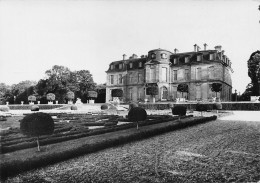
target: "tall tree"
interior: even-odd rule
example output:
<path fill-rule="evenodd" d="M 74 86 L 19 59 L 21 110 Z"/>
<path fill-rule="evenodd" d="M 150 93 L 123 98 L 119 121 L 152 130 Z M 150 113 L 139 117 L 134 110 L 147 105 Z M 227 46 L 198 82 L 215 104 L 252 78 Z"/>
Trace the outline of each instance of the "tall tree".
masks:
<path fill-rule="evenodd" d="M 259 50 L 257 51 L 252 53 L 247 63 L 248 65 L 248 75 L 251 79 L 251 83 L 253 84 L 252 90 L 252 94 L 253 96 L 257 96 L 260 95 L 259 90 L 259 86 L 258 81 L 260 81 L 260 52 Z"/>

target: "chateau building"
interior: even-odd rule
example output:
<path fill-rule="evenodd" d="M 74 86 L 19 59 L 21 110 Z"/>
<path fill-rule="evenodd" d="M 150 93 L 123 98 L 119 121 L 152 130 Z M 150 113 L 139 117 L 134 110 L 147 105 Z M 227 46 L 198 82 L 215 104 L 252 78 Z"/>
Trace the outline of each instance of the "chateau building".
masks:
<path fill-rule="evenodd" d="M 204 43 L 204 50 L 200 51 L 198 46 L 194 44 L 194 51 L 191 52 L 179 53 L 176 48 L 173 53 L 163 49 L 157 49 L 149 51 L 148 55 L 144 55 L 139 58 L 134 54 L 128 59 L 126 59 L 126 55 L 123 55 L 123 60 L 111 62 L 109 68 L 106 72 L 107 73 L 106 102 L 113 100 L 111 94 L 113 89 L 119 89 L 123 90 L 123 97 L 120 99 L 124 102 L 135 101 L 144 101 L 145 98 L 152 102 L 151 96 L 146 94 L 146 88 L 153 85 L 158 87 L 158 95 L 155 96 L 156 101 L 173 101 L 179 98 L 185 98 L 191 101 L 206 101 L 216 96 L 215 92 L 210 91 L 212 83 L 222 83 L 222 91 L 217 94 L 221 101 L 231 101 L 232 87 L 231 72 L 233 72 L 229 58 L 224 54 L 224 50 L 221 50 L 221 46 L 216 46 L 214 50 L 206 50 L 207 45 Z M 177 91 L 177 86 L 182 83 L 186 83 L 188 86 L 188 92 L 183 94 Z"/>

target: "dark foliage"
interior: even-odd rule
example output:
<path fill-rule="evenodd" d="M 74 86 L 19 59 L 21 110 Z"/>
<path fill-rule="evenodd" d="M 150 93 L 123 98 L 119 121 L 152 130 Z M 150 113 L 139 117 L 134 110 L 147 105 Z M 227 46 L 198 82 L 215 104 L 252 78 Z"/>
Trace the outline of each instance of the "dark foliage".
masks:
<path fill-rule="evenodd" d="M 71 108 L 71 110 L 77 110 L 78 109 L 76 105 L 72 105 Z"/>
<path fill-rule="evenodd" d="M 222 109 L 222 104 L 220 103 L 214 103 L 213 105 L 213 109 L 220 110 Z"/>
<path fill-rule="evenodd" d="M 188 92 L 188 85 L 186 83 L 182 83 L 178 85 L 177 90 L 178 91 L 182 93 L 182 98 L 183 96 L 183 92 Z"/>
<path fill-rule="evenodd" d="M 134 122 L 143 121 L 147 118 L 147 114 L 145 110 L 146 109 L 144 109 L 140 107 L 134 107 L 136 108 L 132 108 L 128 113 L 128 117 L 129 121 Z"/>
<path fill-rule="evenodd" d="M 208 110 L 208 105 L 207 104 L 203 104 L 199 103 L 196 105 L 196 111 L 201 111 L 199 112 L 206 111 Z"/>
<path fill-rule="evenodd" d="M 175 115 L 183 116 L 186 115 L 187 108 L 184 106 L 176 106 L 172 108 L 172 114 Z"/>
<path fill-rule="evenodd" d="M 112 92 L 112 97 L 123 97 L 123 90 L 119 89 L 113 89 Z"/>
<path fill-rule="evenodd" d="M 260 79 L 260 52 L 259 50 L 254 52 L 250 55 L 250 57 L 248 61 L 247 60 L 248 70 L 248 75 L 251 79 L 252 87 L 252 91 L 251 96 L 256 96 L 260 95 L 259 92 L 259 86 L 258 82 Z"/>
<path fill-rule="evenodd" d="M 108 109 L 108 105 L 106 104 L 102 104 L 101 106 L 101 110 L 105 110 Z"/>
<path fill-rule="evenodd" d="M 53 133 L 54 129 L 54 122 L 52 118 L 49 114 L 38 112 L 40 113 L 36 113 L 30 114 L 26 116 L 21 120 L 20 125 L 20 129 L 21 131 L 24 135 L 33 136 L 49 135 Z"/>
<path fill-rule="evenodd" d="M 87 93 L 87 97 L 91 99 L 96 98 L 97 98 L 98 94 L 96 91 L 88 91 Z"/>
<path fill-rule="evenodd" d="M 34 105 L 32 106 L 31 107 L 31 111 L 39 111 L 39 109 L 40 109 L 38 105 Z"/>
<path fill-rule="evenodd" d="M 149 86 L 151 87 L 147 87 L 146 90 L 146 94 L 149 95 L 153 96 L 158 95 L 158 87 L 156 86 Z"/>
<path fill-rule="evenodd" d="M 220 92 L 222 89 L 222 84 L 220 83 L 212 83 L 211 90 L 216 93 L 216 98 L 217 96 L 217 92 Z"/>

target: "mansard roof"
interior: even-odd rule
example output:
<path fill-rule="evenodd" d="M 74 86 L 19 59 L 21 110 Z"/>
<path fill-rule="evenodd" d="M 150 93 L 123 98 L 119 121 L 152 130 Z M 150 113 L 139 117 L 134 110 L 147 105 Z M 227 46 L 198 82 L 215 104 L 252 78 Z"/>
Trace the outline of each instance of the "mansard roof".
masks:
<path fill-rule="evenodd" d="M 108 72 L 116 72 L 129 70 L 140 69 L 144 68 L 144 65 L 147 60 L 147 58 L 135 58 L 131 59 L 115 61 L 110 63 L 109 68 L 107 71 Z M 122 64 L 122 68 L 120 70 L 119 68 L 119 64 Z M 139 63 L 142 62 L 142 67 L 139 67 Z M 132 68 L 130 68 L 130 63 L 132 63 Z M 111 69 L 111 65 L 115 66 L 113 67 L 115 68 Z"/>

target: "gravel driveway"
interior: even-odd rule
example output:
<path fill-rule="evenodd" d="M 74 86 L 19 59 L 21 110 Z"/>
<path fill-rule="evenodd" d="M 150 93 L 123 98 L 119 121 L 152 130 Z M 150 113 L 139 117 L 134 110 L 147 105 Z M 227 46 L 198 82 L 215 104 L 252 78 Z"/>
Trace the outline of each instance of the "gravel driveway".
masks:
<path fill-rule="evenodd" d="M 6 181 L 9 182 L 90 182 L 159 182 L 157 183 L 166 182 L 256 182 L 260 180 L 260 120 L 253 120 L 255 117 L 250 120 L 243 121 L 239 120 L 241 118 L 240 113 L 236 113 L 232 116 L 223 117 L 215 121 L 168 133 L 143 140 L 103 150 L 96 153 L 90 154 L 39 169 L 23 173 Z M 249 117 L 253 113 L 243 113 L 243 114 Z"/>

